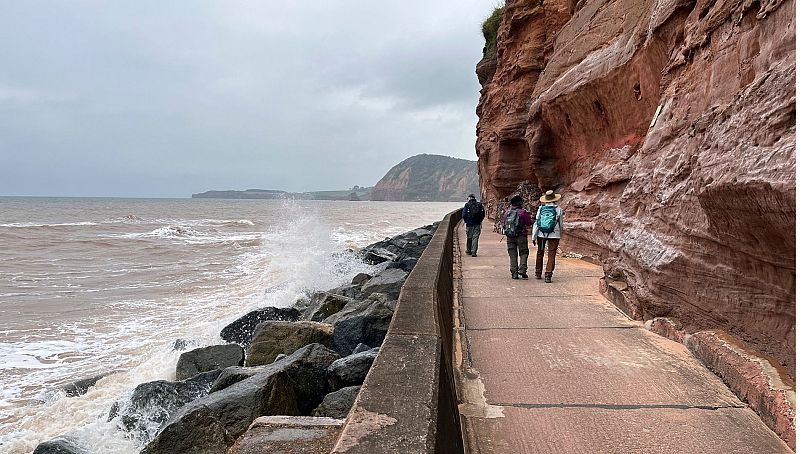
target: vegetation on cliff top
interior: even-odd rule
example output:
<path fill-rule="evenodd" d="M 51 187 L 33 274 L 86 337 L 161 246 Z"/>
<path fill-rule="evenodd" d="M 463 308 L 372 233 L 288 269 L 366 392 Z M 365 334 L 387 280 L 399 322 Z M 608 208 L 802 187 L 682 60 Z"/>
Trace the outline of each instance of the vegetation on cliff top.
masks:
<path fill-rule="evenodd" d="M 504 6 L 497 6 L 492 12 L 488 18 L 482 23 L 481 28 L 482 33 L 485 39 L 485 45 L 483 51 L 483 56 L 488 57 L 496 54 L 497 38 L 497 34 Z"/>

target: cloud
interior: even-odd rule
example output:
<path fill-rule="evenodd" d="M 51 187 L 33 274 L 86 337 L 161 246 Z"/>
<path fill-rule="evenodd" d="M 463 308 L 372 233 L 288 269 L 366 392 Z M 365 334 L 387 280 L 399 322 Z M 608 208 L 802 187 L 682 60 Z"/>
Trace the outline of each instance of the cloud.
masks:
<path fill-rule="evenodd" d="M 337 188 L 372 184 L 397 162 L 417 153 L 429 152 L 474 159 L 475 107 L 480 93 L 474 69 L 483 45 L 478 26 L 494 6 L 494 1 L 399 2 L 395 1 L 182 1 L 106 2 L 97 0 L 57 3 L 34 0 L 6 4 L 0 23 L 0 141 L 0 194 L 63 195 L 184 196 L 207 189 L 257 187 L 299 190 Z"/>

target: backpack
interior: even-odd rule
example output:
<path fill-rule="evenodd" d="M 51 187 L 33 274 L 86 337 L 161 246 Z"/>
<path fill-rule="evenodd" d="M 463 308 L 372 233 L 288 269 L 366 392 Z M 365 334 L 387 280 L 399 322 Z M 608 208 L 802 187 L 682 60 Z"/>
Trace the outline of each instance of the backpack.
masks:
<path fill-rule="evenodd" d="M 539 215 L 536 221 L 539 232 L 540 232 L 546 235 L 553 233 L 557 222 L 557 214 L 555 205 L 542 205 L 539 211 Z"/>
<path fill-rule="evenodd" d="M 467 211 L 468 216 L 471 221 L 476 222 L 480 222 L 484 220 L 484 213 L 483 206 L 481 202 L 473 202 L 469 207 Z"/>
<path fill-rule="evenodd" d="M 519 209 L 511 208 L 507 213 L 505 222 L 504 227 L 504 234 L 508 237 L 512 238 L 517 237 L 522 233 L 523 228 L 519 214 Z"/>

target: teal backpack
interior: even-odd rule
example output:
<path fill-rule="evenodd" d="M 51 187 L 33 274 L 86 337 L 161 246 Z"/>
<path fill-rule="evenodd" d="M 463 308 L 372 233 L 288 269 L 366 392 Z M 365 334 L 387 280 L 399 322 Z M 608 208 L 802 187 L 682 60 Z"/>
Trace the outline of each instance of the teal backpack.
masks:
<path fill-rule="evenodd" d="M 536 221 L 539 231 L 545 235 L 552 234 L 558 221 L 557 218 L 556 205 L 542 205 L 539 211 L 539 215 Z"/>

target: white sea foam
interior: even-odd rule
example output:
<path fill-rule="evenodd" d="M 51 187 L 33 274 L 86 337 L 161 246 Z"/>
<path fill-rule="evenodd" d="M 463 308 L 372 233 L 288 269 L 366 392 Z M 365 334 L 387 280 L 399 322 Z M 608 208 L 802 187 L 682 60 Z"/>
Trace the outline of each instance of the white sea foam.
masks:
<path fill-rule="evenodd" d="M 27 228 L 50 227 L 58 227 L 81 226 L 94 226 L 100 224 L 93 222 L 75 222 L 53 223 L 42 223 L 24 222 L 16 223 L 0 224 L 0 227 L 11 228 Z"/>
<path fill-rule="evenodd" d="M 160 379 L 172 380 L 179 352 L 172 349 L 175 339 L 184 339 L 194 347 L 222 342 L 218 335 L 223 326 L 252 309 L 267 306 L 288 306 L 310 290 L 331 288 L 346 282 L 357 273 L 373 270 L 344 249 L 361 246 L 434 220 L 421 213 L 422 223 L 411 212 L 401 213 L 394 222 L 366 213 L 361 215 L 372 220 L 357 219 L 355 211 L 340 215 L 344 221 L 333 222 L 333 212 L 287 202 L 273 204 L 271 213 L 246 213 L 243 219 L 215 219 L 206 215 L 177 219 L 167 219 L 133 210 L 138 216 L 114 218 L 100 235 L 121 239 L 140 239 L 149 241 L 117 242 L 119 249 L 86 250 L 87 257 L 105 258 L 105 254 L 124 254 L 142 250 L 157 255 L 166 250 L 184 254 L 173 265 L 161 259 L 127 257 L 96 264 L 88 261 L 81 273 L 69 274 L 84 263 L 65 259 L 57 268 L 24 273 L 7 293 L 21 296 L 36 291 L 69 305 L 78 298 L 98 298 L 104 305 L 87 311 L 83 317 L 60 319 L 19 330 L 3 328 L 2 335 L 21 340 L 0 344 L 0 356 L 12 358 L 14 366 L 0 370 L 0 421 L 11 421 L 10 425 L 0 422 L 0 452 L 29 453 L 41 441 L 69 432 L 92 452 L 132 454 L 141 448 L 116 429 L 116 421 L 107 422 L 108 411 L 115 401 L 126 398 L 139 383 Z M 123 370 L 103 379 L 82 397 L 68 398 L 52 391 L 67 382 L 113 370 Z M 71 293 L 64 289 L 39 287 L 39 280 L 31 275 L 70 279 L 91 275 L 102 279 L 82 279 L 82 290 L 95 293 Z M 322 209 L 333 210 L 339 204 L 327 204 Z M 378 205 L 378 216 L 388 211 Z"/>

